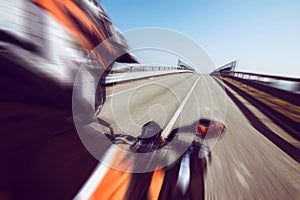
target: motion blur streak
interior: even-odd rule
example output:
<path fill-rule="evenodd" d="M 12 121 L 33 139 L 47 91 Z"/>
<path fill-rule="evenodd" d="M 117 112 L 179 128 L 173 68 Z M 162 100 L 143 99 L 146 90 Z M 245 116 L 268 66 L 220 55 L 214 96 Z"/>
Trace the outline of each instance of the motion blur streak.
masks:
<path fill-rule="evenodd" d="M 209 76 L 199 74 L 188 66 L 171 66 L 160 71 L 161 66 L 139 66 L 136 75 L 150 73 L 149 69 L 162 72 L 174 70 L 174 73 L 137 77 L 107 84 L 107 76 L 112 75 L 129 77 L 134 74 L 136 65 L 123 65 L 127 68 L 112 68 L 119 63 L 137 63 L 124 38 L 115 27 L 97 0 L 1 0 L 0 55 L 1 70 L 0 77 L 0 200 L 24 200 L 115 199 L 220 199 L 224 200 L 239 199 L 300 199 L 300 144 L 299 139 L 300 105 L 298 89 L 293 93 L 275 88 L 272 79 L 283 81 L 282 77 L 270 77 L 240 72 L 235 72 L 235 61 Z M 77 73 L 85 63 L 88 67 L 87 74 L 81 76 L 78 99 L 83 116 L 87 113 L 85 109 L 91 108 L 96 113 L 90 113 L 95 122 L 83 121 L 83 135 L 96 143 L 90 142 L 97 151 L 97 158 L 87 149 L 74 124 L 79 117 L 72 110 L 73 88 Z M 94 83 L 96 92 L 85 92 L 84 80 Z M 88 77 L 90 71 L 103 75 L 100 83 L 95 76 Z M 142 157 L 145 161 L 139 162 L 128 154 Z M 292 80 L 294 86 L 300 88 L 300 80 Z M 166 39 L 159 34 L 152 34 L 161 40 Z M 100 43 L 104 44 L 102 49 L 97 48 Z M 150 165 L 151 170 L 142 171 Z M 181 49 L 182 43 L 175 41 Z M 151 155 L 146 159 L 145 152 Z M 192 52 L 197 52 L 192 48 L 188 48 Z M 161 137 L 165 130 L 166 137 Z M 125 53 L 117 58 L 120 52 Z M 271 80 L 264 82 L 265 77 Z M 153 41 L 146 37 L 147 42 Z"/>
<path fill-rule="evenodd" d="M 72 117 L 72 93 L 73 83 L 77 72 L 87 56 L 92 50 L 96 59 L 92 60 L 100 71 L 104 71 L 105 62 L 118 50 L 126 53 L 113 61 L 135 63 L 136 61 L 129 53 L 128 47 L 124 39 L 111 22 L 109 18 L 97 1 L 88 1 L 84 0 L 72 1 L 39 0 L 35 1 L 27 0 L 1 0 L 0 5 L 1 9 L 0 34 L 0 61 L 1 65 L 0 82 L 1 91 L 0 98 L 1 102 L 0 107 L 1 130 L 0 149 L 0 199 L 70 199 L 74 197 L 89 177 L 97 165 L 97 160 L 86 150 L 78 136 Z M 109 43 L 105 43 L 106 51 L 102 52 L 93 51 L 95 46 L 113 36 Z M 100 106 L 105 100 L 105 91 L 100 87 L 96 105 Z"/>
<path fill-rule="evenodd" d="M 110 199 L 115 200 L 124 198 L 129 184 L 130 178 L 130 174 L 125 172 L 116 170 L 112 168 L 110 168 L 104 177 L 95 191 L 90 198 L 91 200 L 96 199 Z M 127 162 L 123 162 L 124 158 L 120 157 L 120 152 L 117 152 L 115 158 L 114 162 L 118 162 L 121 165 L 125 165 L 123 164 Z M 124 170 L 128 167 L 124 166 Z"/>
<path fill-rule="evenodd" d="M 188 187 L 190 180 L 190 168 L 189 163 L 190 165 L 189 156 L 187 155 L 185 155 L 181 163 L 179 172 L 178 177 L 177 185 L 181 190 L 183 194 L 185 194 L 188 188 Z"/>
<path fill-rule="evenodd" d="M 97 45 L 101 42 L 105 40 L 104 36 L 91 21 L 82 10 L 75 5 L 73 1 L 65 1 L 65 2 L 54 0 L 36 0 L 35 3 L 40 6 L 47 10 L 57 18 L 60 22 L 64 26 L 73 34 L 76 39 L 77 37 L 84 48 L 91 50 Z M 103 66 L 104 66 L 103 60 L 99 60 Z M 108 47 L 107 51 L 111 52 L 112 50 Z"/>
<path fill-rule="evenodd" d="M 64 2 L 57 0 L 35 0 L 34 2 L 38 5 L 50 12 L 62 25 L 70 31 L 75 38 L 77 38 L 83 47 L 90 51 L 94 49 L 98 45 L 106 39 L 119 33 L 114 30 L 113 26 L 106 15 L 105 15 L 103 10 L 99 4 L 94 5 L 99 13 L 98 14 L 98 18 L 92 15 L 85 11 L 84 7 L 79 8 L 80 2 L 83 3 L 84 1 L 78 1 L 69 0 Z M 101 52 L 96 52 L 101 54 L 96 56 L 99 63 L 100 61 L 101 66 L 106 67 L 108 61 L 104 62 L 105 57 L 101 56 L 105 51 Z M 104 42 L 106 49 L 110 54 L 114 53 L 112 48 L 108 42 Z M 118 49 L 119 47 L 126 48 L 125 43 L 119 43 Z M 99 26 L 102 23 L 103 27 Z M 100 16 L 103 18 L 99 20 Z"/>
<path fill-rule="evenodd" d="M 164 178 L 164 170 L 161 169 L 159 170 L 154 171 L 151 181 L 149 189 L 149 194 L 148 198 L 152 200 L 158 199 L 159 197 L 159 196 L 163 182 Z"/>

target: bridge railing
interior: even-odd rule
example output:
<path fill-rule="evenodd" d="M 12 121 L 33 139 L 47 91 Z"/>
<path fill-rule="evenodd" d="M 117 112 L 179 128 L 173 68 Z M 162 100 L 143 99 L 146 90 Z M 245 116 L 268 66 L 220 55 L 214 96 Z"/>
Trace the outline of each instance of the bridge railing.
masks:
<path fill-rule="evenodd" d="M 300 79 L 294 78 L 277 76 L 256 74 L 252 73 L 238 72 L 227 72 L 229 71 L 217 74 L 215 73 L 212 75 L 221 77 L 226 85 L 230 87 L 260 110 L 284 130 L 285 130 L 293 137 L 300 140 L 299 127 L 299 114 L 300 98 L 299 87 Z M 281 82 L 292 84 L 295 87 L 285 88 L 275 87 L 277 83 Z M 298 90 L 295 88 L 298 87 Z M 269 95 L 265 95 L 265 93 Z"/>
<path fill-rule="evenodd" d="M 251 73 L 245 72 L 228 71 L 226 72 L 220 72 L 220 76 L 225 76 L 233 78 L 237 78 L 251 81 L 266 85 L 270 87 L 276 88 L 282 90 L 288 91 L 294 93 L 299 93 L 300 91 L 300 78 L 295 78 L 280 76 L 268 75 Z"/>
<path fill-rule="evenodd" d="M 102 79 L 101 82 L 106 85 L 116 84 L 117 83 L 129 81 L 142 79 L 165 75 L 183 73 L 192 73 L 195 71 L 187 70 L 160 70 L 158 71 L 145 71 L 129 72 L 117 73 L 109 74 L 104 78 L 106 79 Z"/>
<path fill-rule="evenodd" d="M 281 80 L 293 82 L 300 82 L 300 78 L 295 78 L 280 76 L 268 75 L 252 73 L 244 72 L 234 71 L 232 71 L 230 72 L 221 73 L 225 75 L 225 74 L 242 78 L 246 79 L 259 80 L 263 81 L 263 79 L 268 79 L 277 80 Z"/>

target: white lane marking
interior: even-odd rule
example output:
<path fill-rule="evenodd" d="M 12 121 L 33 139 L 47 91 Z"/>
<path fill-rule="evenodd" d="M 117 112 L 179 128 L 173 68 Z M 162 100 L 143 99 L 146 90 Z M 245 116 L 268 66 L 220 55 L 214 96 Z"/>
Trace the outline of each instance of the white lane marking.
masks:
<path fill-rule="evenodd" d="M 114 157 L 118 149 L 115 145 L 112 145 L 106 152 L 104 155 L 104 159 L 101 164 L 100 162 L 97 166 L 92 174 L 89 178 L 85 183 L 78 193 L 75 197 L 74 200 L 84 200 L 89 199 L 97 187 L 104 177 L 106 173 L 110 168 L 109 165 L 111 164 Z M 106 163 L 106 165 L 102 164 L 102 163 Z"/>
<path fill-rule="evenodd" d="M 112 145 L 107 151 L 104 155 L 104 161 L 101 162 L 107 164 L 107 166 L 100 163 L 97 166 L 92 174 L 74 198 L 74 200 L 82 200 L 90 198 L 90 197 L 96 189 L 97 187 L 104 177 L 106 173 L 110 168 L 109 166 L 112 162 L 112 158 L 113 158 L 118 149 L 115 145 Z M 195 82 L 188 94 L 184 100 L 181 105 L 183 105 L 181 109 L 179 107 L 177 111 L 180 110 L 181 112 L 183 107 L 199 79 L 201 78 L 199 77 Z M 172 78 L 168 78 L 161 81 L 167 80 Z M 136 88 L 130 88 L 132 89 L 128 89 L 128 90 L 132 90 Z M 175 118 L 177 119 L 179 115 Z M 122 91 L 123 93 L 126 91 Z"/>
<path fill-rule="evenodd" d="M 185 155 L 182 160 L 180 165 L 180 169 L 178 175 L 177 183 L 177 187 L 182 191 L 182 194 L 185 194 L 188 188 L 190 181 L 190 159 L 189 154 L 185 154 Z"/>
<path fill-rule="evenodd" d="M 242 174 L 235 168 L 234 171 L 239 181 L 242 185 L 243 186 L 248 189 L 249 189 L 249 187 L 246 181 L 246 180 Z"/>
<path fill-rule="evenodd" d="M 211 109 L 207 106 L 205 106 L 204 109 L 205 111 L 209 111 Z"/>
<path fill-rule="evenodd" d="M 200 78 L 200 76 L 194 83 L 187 95 L 185 97 L 181 104 L 180 104 L 178 108 L 172 117 L 165 129 L 163 130 L 162 135 L 163 138 L 166 138 L 171 131 L 171 130 L 173 127 L 176 121 L 183 109 L 188 99 L 192 93 L 194 89 Z"/>
<path fill-rule="evenodd" d="M 242 163 L 239 163 L 239 165 L 243 172 L 250 178 L 252 178 L 252 177 L 249 171 L 246 166 Z"/>
<path fill-rule="evenodd" d="M 136 86 L 138 87 L 130 88 L 125 90 L 119 91 L 121 92 L 113 93 L 111 94 L 106 96 L 107 98 L 110 97 L 115 96 L 128 92 L 132 90 L 134 90 L 140 87 L 141 86 Z M 177 78 L 175 77 L 169 77 L 167 78 L 166 78 L 162 80 L 154 82 L 151 83 L 157 83 L 162 82 L 173 78 Z"/>

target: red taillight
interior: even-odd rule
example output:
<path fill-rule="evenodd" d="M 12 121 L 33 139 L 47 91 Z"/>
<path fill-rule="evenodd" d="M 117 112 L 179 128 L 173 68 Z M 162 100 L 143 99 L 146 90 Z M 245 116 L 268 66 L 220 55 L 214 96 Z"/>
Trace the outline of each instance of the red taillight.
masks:
<path fill-rule="evenodd" d="M 204 135 L 206 135 L 208 130 L 208 127 L 207 127 L 203 125 L 198 125 L 197 128 L 197 134 Z"/>
<path fill-rule="evenodd" d="M 223 132 L 225 127 L 222 123 L 216 122 L 211 122 L 213 123 L 208 123 L 208 125 L 204 124 L 200 124 L 200 123 L 195 126 L 196 133 L 197 135 L 206 136 L 207 134 L 214 135 L 216 133 L 220 136 Z"/>

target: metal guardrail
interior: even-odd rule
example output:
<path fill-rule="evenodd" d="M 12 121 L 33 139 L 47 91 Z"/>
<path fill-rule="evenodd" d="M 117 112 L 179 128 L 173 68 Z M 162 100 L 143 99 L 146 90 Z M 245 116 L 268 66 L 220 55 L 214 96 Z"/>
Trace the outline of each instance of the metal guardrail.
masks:
<path fill-rule="evenodd" d="M 152 71 L 134 72 L 127 72 L 121 73 L 109 74 L 105 79 L 105 84 L 113 84 L 115 83 L 128 81 L 141 79 L 164 75 L 170 74 L 183 73 L 194 73 L 194 71 L 188 70 L 168 70 L 164 71 Z"/>
<path fill-rule="evenodd" d="M 293 82 L 300 82 L 300 78 L 293 78 L 281 76 L 268 75 L 260 74 L 251 73 L 243 72 L 233 71 L 231 72 L 223 73 L 221 74 L 225 74 L 241 78 L 255 80 L 262 80 L 266 78 L 276 80 L 281 80 Z"/>
<path fill-rule="evenodd" d="M 280 76 L 268 75 L 251 73 L 230 71 L 231 72 L 220 72 L 219 75 L 223 76 L 226 77 L 242 79 L 246 81 L 250 81 L 255 82 L 266 85 L 270 87 L 276 88 L 282 90 L 288 91 L 294 93 L 299 93 L 300 91 L 300 80 L 299 78 L 295 78 Z M 213 75 L 218 75 L 218 74 L 214 73 Z"/>
<path fill-rule="evenodd" d="M 291 98 L 286 100 L 297 100 L 294 102 L 294 106 L 289 105 L 285 104 L 282 104 L 282 102 L 272 100 L 274 107 L 269 105 L 273 105 L 272 104 L 268 104 L 264 101 L 262 101 L 262 96 L 258 97 L 254 95 L 254 96 L 248 93 L 247 90 L 243 89 L 238 85 L 236 85 L 232 82 L 225 79 L 224 82 L 227 85 L 241 96 L 244 98 L 257 108 L 283 129 L 285 130 L 295 138 L 299 140 L 300 138 L 299 127 L 299 123 L 298 123 L 296 118 L 292 118 L 290 117 L 294 115 L 292 114 L 297 112 L 297 106 L 298 108 L 297 102 L 299 105 L 299 95 L 298 98 L 295 94 L 292 96 L 288 94 L 287 93 L 282 95 L 281 97 L 286 97 Z M 263 88 L 256 88 L 262 91 L 266 92 L 265 88 L 261 87 Z M 242 83 L 246 84 L 248 83 L 246 80 L 242 79 Z M 279 109 L 281 109 L 285 111 L 283 112 L 279 111 Z M 268 100 L 267 98 L 263 98 L 264 100 Z M 289 117 L 288 118 L 287 113 L 289 113 Z M 236 79 L 240 79 L 238 78 L 235 78 L 232 80 Z M 270 93 L 274 95 L 276 93 Z M 294 109 L 294 111 L 292 112 L 290 111 Z"/>

